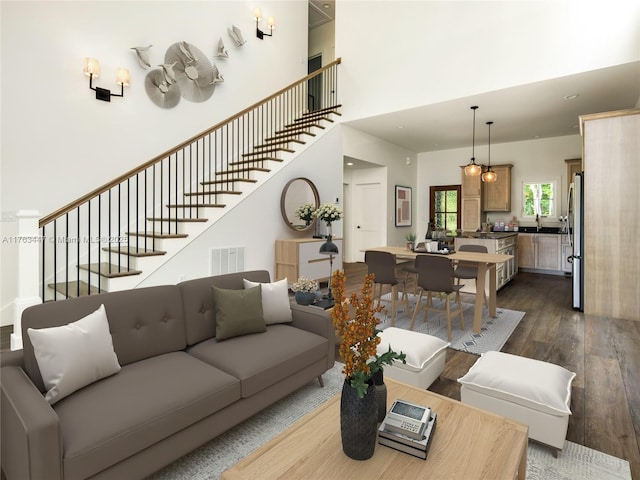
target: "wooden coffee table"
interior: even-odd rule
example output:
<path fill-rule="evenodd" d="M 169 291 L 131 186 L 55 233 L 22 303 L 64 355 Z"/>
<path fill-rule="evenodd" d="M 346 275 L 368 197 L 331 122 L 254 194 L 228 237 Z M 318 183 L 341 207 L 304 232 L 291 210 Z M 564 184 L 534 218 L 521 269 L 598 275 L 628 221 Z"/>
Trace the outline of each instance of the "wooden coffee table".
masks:
<path fill-rule="evenodd" d="M 222 480 L 257 479 L 313 479 L 364 479 L 368 480 L 383 479 L 430 479 L 491 479 L 525 479 L 528 438 L 528 426 L 433 393 L 385 378 L 388 390 L 388 406 L 398 397 L 411 402 L 430 406 L 437 415 L 437 426 L 426 461 L 378 444 L 372 458 L 365 461 L 352 460 L 342 452 L 339 414 L 340 394 L 308 414 L 268 443 L 223 473 Z"/>

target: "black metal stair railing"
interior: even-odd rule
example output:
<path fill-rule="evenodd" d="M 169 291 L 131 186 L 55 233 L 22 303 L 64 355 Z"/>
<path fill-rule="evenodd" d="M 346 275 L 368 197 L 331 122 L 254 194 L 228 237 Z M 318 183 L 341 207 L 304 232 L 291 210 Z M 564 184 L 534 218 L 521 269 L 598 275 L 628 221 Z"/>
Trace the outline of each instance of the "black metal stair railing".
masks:
<path fill-rule="evenodd" d="M 243 184 L 256 181 L 253 177 L 254 172 L 268 172 L 270 162 L 280 162 L 279 152 L 294 152 L 295 145 L 304 143 L 306 135 L 314 135 L 308 127 L 317 126 L 337 113 L 339 59 L 156 157 L 40 220 L 42 238 L 40 283 L 43 301 L 100 293 L 105 290 L 105 279 L 142 273 L 136 268 L 135 258 L 165 254 L 161 243 L 169 239 L 187 237 L 182 225 L 192 222 L 205 222 L 204 209 L 224 208 L 224 195 L 239 195 Z"/>

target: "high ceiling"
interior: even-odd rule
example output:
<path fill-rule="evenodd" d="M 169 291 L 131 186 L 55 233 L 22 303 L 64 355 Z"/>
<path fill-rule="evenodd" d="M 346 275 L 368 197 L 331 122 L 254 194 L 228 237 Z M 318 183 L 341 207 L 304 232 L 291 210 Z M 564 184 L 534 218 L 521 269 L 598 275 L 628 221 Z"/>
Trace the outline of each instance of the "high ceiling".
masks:
<path fill-rule="evenodd" d="M 476 119 L 476 145 L 486 145 L 488 129 L 485 122 L 492 121 L 491 144 L 579 134 L 579 115 L 639 107 L 640 98 L 640 62 L 625 64 L 481 94 L 358 120 L 344 122 L 352 127 L 417 153 L 465 147 L 471 147 L 473 120 L 472 106 L 477 104 Z M 335 16 L 335 0 L 309 0 L 309 29 L 313 28 L 333 20 Z"/>
<path fill-rule="evenodd" d="M 491 144 L 579 134 L 579 115 L 626 109 L 635 107 L 640 98 L 640 62 L 627 64 L 481 94 L 440 103 L 344 123 L 355 128 L 415 152 L 426 152 L 471 146 L 473 122 L 472 106 L 478 106 L 476 113 L 476 145 L 487 144 L 488 128 L 484 122 L 492 121 Z"/>

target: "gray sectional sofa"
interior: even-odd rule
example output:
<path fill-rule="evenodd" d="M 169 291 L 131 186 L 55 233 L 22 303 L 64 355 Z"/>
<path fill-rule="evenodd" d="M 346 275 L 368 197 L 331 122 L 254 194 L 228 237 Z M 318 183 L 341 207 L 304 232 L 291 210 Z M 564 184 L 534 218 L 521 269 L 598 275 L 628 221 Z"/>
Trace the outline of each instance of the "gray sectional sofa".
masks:
<path fill-rule="evenodd" d="M 223 316 L 214 302 L 213 285 L 225 292 L 244 289 L 244 280 L 269 284 L 268 271 L 249 271 L 193 280 L 174 285 L 143 288 L 47 303 L 28 308 L 22 315 L 23 351 L 3 353 L 0 378 L 1 396 L 1 467 L 8 480 L 136 479 L 146 477 L 316 378 L 333 366 L 335 355 L 335 332 L 325 311 L 292 308 L 292 317 L 281 323 L 264 324 L 256 333 L 234 334 L 223 340 L 217 338 L 216 322 Z M 113 351 L 117 357 L 118 371 L 76 390 L 53 403 L 45 398 L 45 387 L 28 330 L 67 325 L 95 312 L 102 304 L 106 313 Z"/>

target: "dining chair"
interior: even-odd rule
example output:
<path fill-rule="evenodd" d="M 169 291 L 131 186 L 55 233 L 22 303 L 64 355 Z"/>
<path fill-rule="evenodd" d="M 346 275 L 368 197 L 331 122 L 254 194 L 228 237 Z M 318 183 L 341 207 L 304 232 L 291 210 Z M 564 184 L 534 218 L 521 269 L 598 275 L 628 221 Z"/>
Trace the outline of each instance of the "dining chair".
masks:
<path fill-rule="evenodd" d="M 473 279 L 477 286 L 477 275 L 478 269 L 477 264 L 470 262 L 459 261 L 456 266 L 454 272 L 454 276 L 456 280 L 456 284 L 460 284 L 460 279 Z M 487 253 L 488 251 L 486 246 L 482 245 L 477 245 L 470 244 L 459 246 L 457 250 L 460 251 Z M 485 291 L 481 292 L 483 299 L 483 303 L 486 304 L 486 296 Z"/>
<path fill-rule="evenodd" d="M 367 266 L 369 274 L 374 274 L 374 299 L 377 299 L 379 305 L 383 302 L 389 301 L 391 306 L 391 326 L 395 326 L 396 302 L 398 299 L 398 285 L 402 285 L 401 299 L 399 300 L 404 301 L 407 314 L 409 314 L 409 306 L 408 297 L 406 291 L 406 284 L 405 279 L 398 278 L 396 274 L 396 260 L 393 254 L 386 252 L 367 250 L 365 253 L 365 263 Z M 388 300 L 382 298 L 382 291 L 383 285 L 391 285 L 391 298 Z M 379 289 L 376 295 L 376 285 Z"/>
<path fill-rule="evenodd" d="M 416 259 L 415 264 L 418 274 L 418 284 L 420 290 L 416 305 L 409 328 L 409 330 L 413 330 L 415 322 L 418 313 L 422 308 L 424 311 L 424 321 L 427 322 L 427 315 L 429 310 L 446 312 L 447 320 L 447 324 L 448 340 L 451 341 L 451 319 L 453 315 L 459 314 L 460 318 L 461 330 L 465 330 L 462 306 L 460 298 L 460 290 L 463 286 L 454 284 L 454 269 L 452 263 L 446 256 L 426 255 L 419 255 Z M 443 295 L 444 308 L 434 308 L 432 295 L 435 293 Z M 457 309 L 451 310 L 451 302 L 452 296 L 457 305 Z M 427 294 L 427 300 L 423 303 L 421 300 L 425 291 Z"/>

